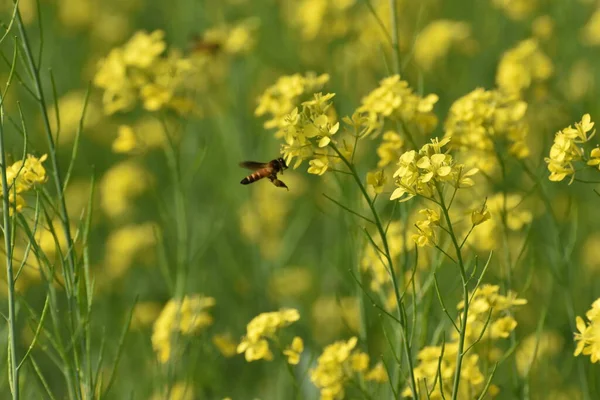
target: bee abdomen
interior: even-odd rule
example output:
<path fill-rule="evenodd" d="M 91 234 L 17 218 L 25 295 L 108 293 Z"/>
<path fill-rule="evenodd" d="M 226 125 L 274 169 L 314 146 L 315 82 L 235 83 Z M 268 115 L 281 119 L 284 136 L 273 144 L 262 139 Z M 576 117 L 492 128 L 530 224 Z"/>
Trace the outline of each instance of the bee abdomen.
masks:
<path fill-rule="evenodd" d="M 240 183 L 245 185 L 248 184 L 252 183 L 260 179 L 264 176 L 262 172 L 263 171 L 258 171 L 244 178 Z"/>

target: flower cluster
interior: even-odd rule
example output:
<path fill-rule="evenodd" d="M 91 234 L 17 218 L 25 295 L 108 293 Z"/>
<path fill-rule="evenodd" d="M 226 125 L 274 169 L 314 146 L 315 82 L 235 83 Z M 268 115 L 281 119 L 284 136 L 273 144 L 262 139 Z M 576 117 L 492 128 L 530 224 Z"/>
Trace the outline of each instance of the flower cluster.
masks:
<path fill-rule="evenodd" d="M 186 336 L 199 333 L 213 323 L 213 319 L 207 310 L 215 305 L 215 298 L 194 294 L 196 295 L 185 296 L 181 301 L 172 299 L 166 304 L 154 324 L 152 338 L 151 338 L 153 349 L 157 354 L 158 360 L 162 363 L 167 363 L 172 357 L 172 350 L 174 339 L 177 335 Z"/>
<path fill-rule="evenodd" d="M 291 165 L 292 159 L 297 158 L 293 168 L 297 168 L 304 160 L 310 159 L 308 172 L 313 174 L 320 175 L 324 174 L 329 167 L 331 157 L 336 157 L 334 152 L 326 148 L 333 141 L 332 136 L 338 132 L 340 125 L 335 116 L 329 112 L 332 105 L 331 100 L 335 95 L 331 93 L 325 94 L 317 93 L 312 100 L 306 101 L 301 104 L 301 110 L 295 108 L 285 117 L 281 127 L 286 143 L 282 147 L 282 152 L 287 164 Z"/>
<path fill-rule="evenodd" d="M 258 105 L 255 111 L 256 116 L 268 115 L 270 119 L 264 123 L 264 127 L 268 129 L 277 129 L 276 137 L 283 137 L 285 133 L 281 130 L 286 124 L 286 116 L 292 112 L 299 104 L 303 96 L 308 96 L 321 89 L 329 80 L 329 75 L 325 74 L 319 75 L 310 72 L 304 75 L 298 74 L 287 76 L 281 76 L 274 85 L 268 87 L 258 100 Z"/>
<path fill-rule="evenodd" d="M 589 114 L 585 114 L 582 118 L 580 122 L 576 123 L 574 128 L 570 126 L 556 133 L 553 144 L 550 150 L 549 157 L 545 159 L 550 173 L 549 180 L 554 181 L 562 181 L 566 176 L 571 176 L 571 184 L 575 176 L 575 163 L 584 160 L 585 150 L 578 145 L 586 143 L 592 138 L 595 133 L 592 129 L 594 125 Z M 595 149 L 590 153 L 591 159 L 588 164 L 594 166 L 600 164 L 597 160 L 599 155 L 599 151 Z"/>
<path fill-rule="evenodd" d="M 156 111 L 162 109 L 173 109 L 181 112 L 190 110 L 190 99 L 179 94 L 185 82 L 194 71 L 194 66 L 192 60 L 184 57 L 177 51 L 172 51 L 165 58 L 164 53 L 167 47 L 164 38 L 164 31 L 157 30 L 149 34 L 143 31 L 138 32 L 123 46 L 112 49 L 106 57 L 99 61 L 98 70 L 94 78 L 94 85 L 104 90 L 103 97 L 104 110 L 106 114 L 113 114 L 119 111 L 127 111 L 133 108 L 139 100 L 147 111 Z"/>
<path fill-rule="evenodd" d="M 433 112 L 433 107 L 438 100 L 438 96 L 434 94 L 430 94 L 424 97 L 415 94 L 407 81 L 401 80 L 400 75 L 394 75 L 382 80 L 379 87 L 375 89 L 362 99 L 361 104 L 357 111 L 361 113 L 366 113 L 371 121 L 376 121 L 383 127 L 383 120 L 386 118 L 393 121 L 398 121 L 416 126 L 423 134 L 428 134 L 434 129 L 437 124 L 437 118 Z"/>
<path fill-rule="evenodd" d="M 321 399 L 326 400 L 345 399 L 345 384 L 361 375 L 363 379 L 378 382 L 387 382 L 387 375 L 381 364 L 376 365 L 373 369 L 369 370 L 369 355 L 356 349 L 357 337 L 353 337 L 347 341 L 338 341 L 327 346 L 317 360 L 317 366 L 310 371 L 310 378 L 320 391 Z"/>
<path fill-rule="evenodd" d="M 573 355 L 577 356 L 581 354 L 589 356 L 592 363 L 596 363 L 600 358 L 600 330 L 600 298 L 593 302 L 592 306 L 593 307 L 586 312 L 586 317 L 587 321 L 577 315 L 576 320 L 577 332 L 574 336 L 577 346 Z"/>
<path fill-rule="evenodd" d="M 26 204 L 25 200 L 22 195 L 26 192 L 32 189 L 35 184 L 45 183 L 47 180 L 46 170 L 42 164 L 47 158 L 47 154 L 38 158 L 31 155 L 27 155 L 26 159 L 17 161 L 6 169 L 7 182 L 8 186 L 8 196 L 10 204 L 10 213 L 12 214 L 13 210 L 20 212 Z M 2 193 L 3 197 L 7 194 Z"/>
<path fill-rule="evenodd" d="M 270 360 L 274 358 L 269 345 L 268 339 L 274 339 L 279 330 L 292 324 L 300 319 L 300 313 L 295 309 L 284 309 L 274 312 L 262 313 L 255 317 L 248 323 L 246 335 L 237 347 L 238 354 L 244 353 L 247 361 L 250 362 L 261 359 Z M 302 350 L 303 346 L 297 340 L 287 351 L 288 358 L 295 362 L 296 354 L 299 358 L 299 354 Z"/>
<path fill-rule="evenodd" d="M 479 88 L 455 101 L 451 107 L 445 125 L 446 137 L 452 137 L 452 146 L 462 152 L 465 164 L 475 166 L 485 172 L 490 172 L 497 166 L 496 152 L 501 150 L 495 147 L 503 143 L 510 154 L 519 159 L 527 157 L 530 151 L 525 141 L 529 130 L 525 117 L 528 105 L 515 96 L 502 91 L 494 90 L 487 91 Z"/>
<path fill-rule="evenodd" d="M 442 147 L 449 143 L 450 138 L 446 138 L 440 141 L 433 139 L 430 144 L 426 144 L 418 151 L 412 150 L 405 153 L 400 157 L 397 170 L 394 174 L 395 182 L 398 187 L 392 194 L 390 200 L 400 199 L 407 195 L 402 201 L 406 201 L 413 197 L 418 195 L 430 198 L 435 196 L 436 189 L 440 189 L 439 184 L 449 183 L 458 189 L 472 186 L 474 183 L 471 177 L 479 171 L 475 168 L 466 170 L 465 165 L 456 163 L 451 155 L 442 152 Z"/>
<path fill-rule="evenodd" d="M 439 226 L 440 220 L 440 216 L 438 212 L 434 210 L 430 209 L 423 209 L 418 212 L 426 217 L 425 221 L 424 219 L 416 222 L 417 233 L 412 235 L 412 240 L 420 247 L 428 246 L 432 246 L 436 244 L 436 235 L 434 229 L 435 226 Z"/>
<path fill-rule="evenodd" d="M 418 392 L 423 394 L 427 393 L 427 399 L 440 400 L 447 398 L 443 395 L 452 394 L 452 383 L 456 368 L 456 357 L 458 350 L 458 342 L 452 342 L 441 346 L 427 346 L 420 350 L 417 356 L 418 364 L 413 370 Z M 484 389 L 486 382 L 485 377 L 479 366 L 480 357 L 475 353 L 464 356 L 461 367 L 461 379 L 457 398 L 461 399 L 478 398 Z M 412 397 L 412 391 L 410 387 L 406 387 L 401 394 L 405 397 Z M 488 394 L 497 393 L 498 389 L 494 384 L 488 388 Z"/>
<path fill-rule="evenodd" d="M 455 46 L 468 48 L 471 43 L 470 39 L 471 31 L 470 25 L 464 22 L 441 19 L 432 22 L 419 33 L 415 42 L 415 62 L 422 68 L 427 71 L 431 70 L 434 66 L 450 52 L 451 48 Z"/>
<path fill-rule="evenodd" d="M 517 298 L 515 294 L 510 292 L 505 296 L 499 294 L 499 287 L 494 285 L 482 285 L 474 293 L 470 293 L 469 312 L 467 323 L 466 341 L 467 345 L 475 344 L 480 338 L 484 338 L 490 342 L 507 338 L 517 325 L 516 320 L 508 313 L 514 306 L 526 304 L 526 300 Z M 458 349 L 458 334 L 454 332 L 452 340 L 443 346 L 431 346 L 423 348 L 418 355 L 419 364 L 414 370 L 415 379 L 418 383 L 420 391 L 432 392 L 427 398 L 436 399 L 443 399 L 445 394 L 452 393 L 452 383 L 456 368 L 456 361 Z M 461 371 L 461 379 L 459 389 L 458 398 L 476 398 L 484 391 L 486 384 L 486 379 L 479 366 L 481 355 L 476 353 L 464 355 Z M 488 395 L 494 395 L 499 389 L 492 384 L 488 389 Z M 408 386 L 402 393 L 406 396 L 413 396 Z M 460 302 L 457 308 L 461 311 L 465 302 Z M 485 351 L 489 352 L 490 348 L 486 346 Z"/>
<path fill-rule="evenodd" d="M 514 93 L 518 95 L 523 91 L 531 86 L 535 82 L 542 82 L 550 78 L 554 72 L 554 68 L 551 59 L 545 54 L 541 50 L 538 43 L 535 39 L 528 39 L 521 42 L 514 48 L 505 52 L 499 64 L 496 76 L 496 83 L 500 89 L 510 93 Z"/>
<path fill-rule="evenodd" d="M 509 291 L 506 296 L 499 293 L 499 286 L 495 285 L 484 284 L 477 288 L 474 292 L 469 294 L 469 312 L 467 320 L 466 342 L 469 344 L 475 343 L 480 337 L 491 341 L 508 338 L 517 325 L 516 321 L 510 313 L 511 309 L 516 306 L 527 304 L 527 300 L 518 298 L 515 293 Z M 464 306 L 464 300 L 458 304 L 457 310 L 462 310 Z"/>

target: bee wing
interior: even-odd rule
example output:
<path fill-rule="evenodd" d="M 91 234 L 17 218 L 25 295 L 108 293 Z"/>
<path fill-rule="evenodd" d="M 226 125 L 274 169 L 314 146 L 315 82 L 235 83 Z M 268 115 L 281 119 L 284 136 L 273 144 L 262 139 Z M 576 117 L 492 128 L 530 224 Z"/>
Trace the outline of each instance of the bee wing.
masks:
<path fill-rule="evenodd" d="M 238 164 L 241 165 L 239 166 L 252 170 L 256 170 L 268 167 L 268 163 L 263 163 L 251 161 L 245 161 Z"/>

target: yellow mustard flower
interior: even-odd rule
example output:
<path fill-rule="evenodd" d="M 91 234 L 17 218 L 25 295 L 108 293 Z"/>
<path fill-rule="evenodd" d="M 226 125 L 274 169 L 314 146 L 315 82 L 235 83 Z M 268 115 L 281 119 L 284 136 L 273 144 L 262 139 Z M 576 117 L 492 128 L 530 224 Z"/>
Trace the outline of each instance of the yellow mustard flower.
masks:
<path fill-rule="evenodd" d="M 590 46 L 600 46 L 600 8 L 594 11 L 591 15 L 588 21 L 585 26 L 581 30 L 581 40 L 583 44 Z"/>
<path fill-rule="evenodd" d="M 133 201 L 151 187 L 153 180 L 147 170 L 140 164 L 132 160 L 128 160 L 114 165 L 106 171 L 99 184 L 99 189 L 101 197 L 100 206 L 103 212 L 108 216 L 112 218 L 118 218 L 122 217 L 132 210 L 133 205 Z"/>
<path fill-rule="evenodd" d="M 401 121 L 407 124 L 415 125 L 425 134 L 431 132 L 437 124 L 437 118 L 433 112 L 433 108 L 438 99 L 438 95 L 432 94 L 422 97 L 414 93 L 407 82 L 401 79 L 399 75 L 394 75 L 382 80 L 379 87 L 375 89 L 362 99 L 361 105 L 356 111 L 366 113 L 371 120 L 389 119 L 393 121 Z"/>
<path fill-rule="evenodd" d="M 495 90 L 488 91 L 479 88 L 456 100 L 452 105 L 445 123 L 446 138 L 452 138 L 451 146 L 460 151 L 461 158 L 467 165 L 476 167 L 488 173 L 492 172 L 498 165 L 496 154 L 498 143 L 507 142 L 509 154 L 519 159 L 526 158 L 530 152 L 526 142 L 529 129 L 525 116 L 527 109 L 527 104 L 515 95 Z"/>
<path fill-rule="evenodd" d="M 581 354 L 589 356 L 592 363 L 596 363 L 600 358 L 600 335 L 596 332 L 600 331 L 600 298 L 593 302 L 592 306 L 593 307 L 586 312 L 586 320 L 578 316 L 576 318 L 576 324 L 578 332 L 574 333 L 574 339 L 578 343 L 574 352 L 574 356 L 577 356 Z"/>
<path fill-rule="evenodd" d="M 187 336 L 197 334 L 201 332 L 213 323 L 213 318 L 208 312 L 216 303 L 214 298 L 197 294 L 185 296 L 181 301 L 172 299 L 166 304 L 154 324 L 152 336 L 152 346 L 157 355 L 159 362 L 166 363 L 170 360 L 173 354 L 173 347 L 177 346 L 173 339 L 177 333 L 178 336 Z"/>
<path fill-rule="evenodd" d="M 299 320 L 300 316 L 299 312 L 295 309 L 288 308 L 278 311 L 259 314 L 248 323 L 246 335 L 237 347 L 238 354 L 244 353 L 246 360 L 250 362 L 262 359 L 269 360 L 273 360 L 273 355 L 269 347 L 268 339 L 273 339 L 281 328 L 286 327 Z"/>
<path fill-rule="evenodd" d="M 373 189 L 374 193 L 379 194 L 383 193 L 384 186 L 387 180 L 387 178 L 383 170 L 376 171 L 367 173 L 366 181 L 368 186 Z"/>
<path fill-rule="evenodd" d="M 449 183 L 458 189 L 472 186 L 473 182 L 470 177 L 478 172 L 476 168 L 467 169 L 464 165 L 456 163 L 450 155 L 442 152 L 442 147 L 449 143 L 450 139 L 446 138 L 440 141 L 433 139 L 430 144 L 426 144 L 417 152 L 413 150 L 404 153 L 400 158 L 398 163 L 399 167 L 394 174 L 396 187 L 389 200 L 401 199 L 407 195 L 402 201 L 406 201 L 415 196 L 419 195 L 428 198 L 435 196 L 435 191 L 438 183 Z"/>
<path fill-rule="evenodd" d="M 594 125 L 589 114 L 585 114 L 582 118 L 580 122 L 576 123 L 574 128 L 570 126 L 556 133 L 553 144 L 549 153 L 549 157 L 545 158 L 550 173 L 549 180 L 554 181 L 561 181 L 570 174 L 571 178 L 570 184 L 574 180 L 575 174 L 575 163 L 583 159 L 583 150 L 578 145 L 585 143 L 590 140 L 595 133 L 592 129 Z"/>
<path fill-rule="evenodd" d="M 230 333 L 224 333 L 220 334 L 215 334 L 212 338 L 212 342 L 222 355 L 227 358 L 234 357 L 237 353 L 237 342 L 233 340 L 233 339 Z"/>
<path fill-rule="evenodd" d="M 387 131 L 382 135 L 382 139 L 381 143 L 377 149 L 377 154 L 379 158 L 378 164 L 377 165 L 379 169 L 385 167 L 393 162 L 397 162 L 401 154 L 401 151 L 404 146 L 404 139 L 397 133 L 393 131 Z"/>
<path fill-rule="evenodd" d="M 300 360 L 300 356 L 304 349 L 304 345 L 303 340 L 297 336 L 293 338 L 292 342 L 289 347 L 284 350 L 283 353 L 287 358 L 287 362 L 292 365 L 297 365 Z"/>
<path fill-rule="evenodd" d="M 497 8 L 501 10 L 511 19 L 519 21 L 525 19 L 537 9 L 539 5 L 539 0 L 491 0 L 492 4 Z"/>
<path fill-rule="evenodd" d="M 423 29 L 416 38 L 414 46 L 414 56 L 416 64 L 426 71 L 430 71 L 436 64 L 448 54 L 453 46 L 467 45 L 471 35 L 471 29 L 468 23 L 443 19 L 439 19 L 432 22 Z"/>
<path fill-rule="evenodd" d="M 553 75 L 554 67 L 551 60 L 540 48 L 538 41 L 534 39 L 528 39 L 521 42 L 515 47 L 504 53 L 499 64 L 496 76 L 496 83 L 499 88 L 509 93 L 520 93 L 531 86 L 535 82 L 542 82 L 547 80 Z"/>
<path fill-rule="evenodd" d="M 46 154 L 38 158 L 32 155 L 28 155 L 24 160 L 19 160 L 6 168 L 6 174 L 9 193 L 8 194 L 10 205 L 9 211 L 12 216 L 13 210 L 20 213 L 25 206 L 27 201 L 21 195 L 33 189 L 34 185 L 38 184 L 42 184 L 46 182 L 48 178 L 43 163 L 47 158 Z M 7 196 L 3 192 L 1 196 Z"/>

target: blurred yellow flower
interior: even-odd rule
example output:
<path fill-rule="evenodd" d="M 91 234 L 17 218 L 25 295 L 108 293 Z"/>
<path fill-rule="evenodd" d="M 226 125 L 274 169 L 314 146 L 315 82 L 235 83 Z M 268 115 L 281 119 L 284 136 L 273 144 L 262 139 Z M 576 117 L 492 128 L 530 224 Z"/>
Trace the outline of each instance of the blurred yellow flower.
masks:
<path fill-rule="evenodd" d="M 388 375 L 386 370 L 382 362 L 378 362 L 365 376 L 366 381 L 372 381 L 380 383 L 384 383 L 388 381 Z"/>
<path fill-rule="evenodd" d="M 423 29 L 416 38 L 414 46 L 414 56 L 416 64 L 426 71 L 430 71 L 439 61 L 447 56 L 453 46 L 463 46 L 467 44 L 471 34 L 471 30 L 469 24 L 464 22 L 441 19 L 432 22 Z"/>
<path fill-rule="evenodd" d="M 157 235 L 161 235 L 159 229 L 154 223 L 145 223 L 137 225 L 127 225 L 111 232 L 106 239 L 104 263 L 104 268 L 99 276 L 100 282 L 104 285 L 109 285 L 114 284 L 114 280 L 123 276 L 131 266 L 136 259 L 143 256 L 147 258 L 154 255 L 153 249 L 155 248 L 157 241 Z"/>
<path fill-rule="evenodd" d="M 461 159 L 468 165 L 476 167 L 489 174 L 496 169 L 498 164 L 496 155 L 498 143 L 508 142 L 508 153 L 519 159 L 526 158 L 530 152 L 526 143 L 529 127 L 526 121 L 527 104 L 515 95 L 495 90 L 488 91 L 479 88 L 458 99 L 451 106 L 445 124 L 446 138 L 451 138 L 451 146 L 460 151 Z"/>
<path fill-rule="evenodd" d="M 192 385 L 185 382 L 175 382 L 171 387 L 153 395 L 151 400 L 194 400 L 196 399 L 194 390 Z"/>
<path fill-rule="evenodd" d="M 285 267 L 287 268 L 276 269 L 270 277 L 268 284 L 269 295 L 274 299 L 278 300 L 285 299 L 296 299 L 306 294 L 312 289 L 314 280 L 312 271 L 305 267 Z"/>
<path fill-rule="evenodd" d="M 329 399 L 333 400 L 345 398 L 345 385 L 350 381 L 354 379 L 362 379 L 368 376 L 372 381 L 383 382 L 375 378 L 380 378 L 380 372 L 377 366 L 364 377 L 360 376 L 368 369 L 368 355 L 355 348 L 358 340 L 355 336 L 346 341 L 338 341 L 327 346 L 317 360 L 317 366 L 309 371 L 311 380 L 319 390 L 322 399 Z"/>
<path fill-rule="evenodd" d="M 551 38 L 554 32 L 554 21 L 551 16 L 547 15 L 543 15 L 536 18 L 532 23 L 532 32 L 533 36 L 541 40 L 547 40 Z"/>
<path fill-rule="evenodd" d="M 258 315 L 248 323 L 246 335 L 237 347 L 238 354 L 244 353 L 247 361 L 250 362 L 262 359 L 268 360 L 272 360 L 273 355 L 269 347 L 268 339 L 273 339 L 279 330 L 292 324 L 300 319 L 300 313 L 295 309 L 281 309 L 280 311 L 263 313 Z"/>
<path fill-rule="evenodd" d="M 120 125 L 118 129 L 118 137 L 113 141 L 112 148 L 113 152 L 118 153 L 128 153 L 132 151 L 137 148 L 139 144 L 136 136 L 131 126 L 127 125 Z"/>
<path fill-rule="evenodd" d="M 110 169 L 106 171 L 99 184 L 99 189 L 101 197 L 100 206 L 103 212 L 108 216 L 114 219 L 123 217 L 132 210 L 134 200 L 139 196 L 149 189 L 152 184 L 153 180 L 147 170 L 143 166 L 133 161 L 129 160 L 113 165 Z"/>
<path fill-rule="evenodd" d="M 209 326 L 213 324 L 213 318 L 208 312 L 216 303 L 214 298 L 195 294 L 186 296 L 180 301 L 172 299 L 164 306 L 159 316 L 154 323 L 152 338 L 152 346 L 157 355 L 159 362 L 166 363 L 172 358 L 173 349 L 179 343 L 173 343 L 173 338 L 174 334 L 185 336 L 199 333 Z"/>
<path fill-rule="evenodd" d="M 537 40 L 533 39 L 528 39 L 520 42 L 518 45 L 504 53 L 499 63 L 496 78 L 496 83 L 499 88 L 509 93 L 513 93 L 518 94 L 527 89 L 535 82 L 543 82 L 549 79 L 554 73 L 554 67 L 550 58 L 541 50 Z"/>
<path fill-rule="evenodd" d="M 538 0 L 490 0 L 495 7 L 500 9 L 510 18 L 517 21 L 522 20 L 526 18 L 535 11 L 538 7 Z"/>
<path fill-rule="evenodd" d="M 402 153 L 401 151 L 404 145 L 404 140 L 399 134 L 394 131 L 387 131 L 383 134 L 381 143 L 377 149 L 377 153 L 379 157 L 378 168 L 382 168 L 387 166 L 392 163 L 396 163 L 400 157 Z"/>
<path fill-rule="evenodd" d="M 287 362 L 292 365 L 297 365 L 300 360 L 300 356 L 304 349 L 304 344 L 302 338 L 297 336 L 294 337 L 290 346 L 283 351 L 283 354 L 288 358 Z"/>
<path fill-rule="evenodd" d="M 258 99 L 258 105 L 255 111 L 256 116 L 270 115 L 270 119 L 263 124 L 266 129 L 279 128 L 285 125 L 285 117 L 293 111 L 299 104 L 299 98 L 304 95 L 318 91 L 330 80 L 329 75 L 325 74 L 320 75 L 310 72 L 304 75 L 296 74 L 289 76 L 281 76 L 274 85 L 268 87 L 262 95 Z M 283 137 L 283 132 L 280 131 L 276 136 Z"/>
<path fill-rule="evenodd" d="M 237 350 L 238 342 L 234 341 L 230 333 L 226 333 L 222 334 L 215 334 L 212 338 L 212 342 L 222 355 L 227 358 L 233 357 L 237 354 Z"/>
<path fill-rule="evenodd" d="M 143 301 L 135 304 L 133 311 L 132 320 L 131 319 L 130 329 L 138 329 L 146 327 L 151 325 L 157 318 L 161 311 L 162 307 L 160 303 L 153 301 Z"/>
<path fill-rule="evenodd" d="M 539 334 L 533 333 L 523 339 L 520 343 L 515 355 L 517 369 L 520 375 L 524 377 L 533 368 L 543 365 L 550 357 L 558 355 L 563 348 L 564 342 L 562 335 L 557 332 L 551 331 L 543 331 Z"/>
<path fill-rule="evenodd" d="M 591 15 L 588 21 L 585 26 L 581 30 L 581 40 L 583 44 L 590 46 L 600 46 L 600 8 L 597 8 Z"/>
<path fill-rule="evenodd" d="M 408 82 L 401 79 L 399 75 L 394 75 L 380 81 L 380 86 L 372 91 L 361 100 L 361 105 L 356 111 L 363 112 L 369 115 L 371 120 L 389 119 L 393 121 L 400 121 L 406 124 L 416 125 L 423 134 L 427 134 L 431 132 L 437 124 L 437 118 L 433 112 L 433 108 L 438 99 L 438 95 L 432 94 L 422 97 L 414 93 L 412 88 L 410 88 Z"/>
<path fill-rule="evenodd" d="M 85 91 L 72 91 L 59 98 L 58 103 L 53 105 L 48 108 L 48 112 L 52 129 L 54 133 L 59 132 L 59 138 L 58 144 L 63 145 L 68 144 L 73 141 L 81 123 L 82 134 L 91 128 L 93 128 L 100 122 L 101 116 L 101 111 L 95 101 L 91 97 L 88 101 L 85 114 L 83 115 L 86 94 Z M 58 110 L 60 126 L 60 131 L 59 131 L 56 116 Z"/>
<path fill-rule="evenodd" d="M 313 332 L 313 337 L 319 342 L 323 343 L 328 342 L 337 337 L 345 330 L 349 329 L 353 333 L 359 332 L 360 322 L 360 314 L 359 303 L 355 297 L 344 297 L 338 298 L 335 296 L 321 296 L 316 299 L 311 308 L 311 312 Z"/>
<path fill-rule="evenodd" d="M 565 79 L 563 86 L 563 90 L 568 98 L 573 102 L 581 101 L 586 96 L 594 92 L 595 84 L 595 70 L 589 60 L 583 58 L 574 62 L 569 71 Z"/>

